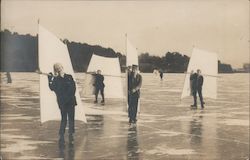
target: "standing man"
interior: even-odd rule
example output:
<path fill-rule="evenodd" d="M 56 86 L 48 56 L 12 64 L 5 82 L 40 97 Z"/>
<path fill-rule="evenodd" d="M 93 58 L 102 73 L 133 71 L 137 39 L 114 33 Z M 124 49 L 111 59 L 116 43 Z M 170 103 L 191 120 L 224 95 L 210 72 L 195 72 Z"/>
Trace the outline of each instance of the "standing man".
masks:
<path fill-rule="evenodd" d="M 202 110 L 204 108 L 204 104 L 205 104 L 203 100 L 202 92 L 202 88 L 204 79 L 202 75 L 201 76 L 201 71 L 199 68 L 197 71 L 197 89 L 200 100 Z"/>
<path fill-rule="evenodd" d="M 12 81 L 11 77 L 10 72 L 8 72 L 6 73 L 7 79 L 7 83 L 12 83 Z"/>
<path fill-rule="evenodd" d="M 56 93 L 57 101 L 60 110 L 61 112 L 61 121 L 59 133 L 60 139 L 59 137 L 59 142 L 60 144 L 64 144 L 64 136 L 65 130 L 67 123 L 67 117 L 69 121 L 69 131 L 68 129 L 69 137 L 69 142 L 73 144 L 73 135 L 75 131 L 74 123 L 75 117 L 75 106 L 77 105 L 76 100 L 75 94 L 76 88 L 72 75 L 67 74 L 63 72 L 63 67 L 60 63 L 56 63 L 53 67 L 54 67 L 54 76 L 51 72 L 48 76 L 49 84 L 49 88 Z"/>
<path fill-rule="evenodd" d="M 128 110 L 129 116 L 129 121 L 130 125 L 131 123 L 135 124 L 137 120 L 136 118 L 137 114 L 138 104 L 138 100 L 140 96 L 140 90 L 142 83 L 142 78 L 138 71 L 138 66 L 136 65 L 132 65 L 132 71 L 129 77 L 128 83 L 129 81 L 128 88 L 128 98 L 129 106 Z"/>
<path fill-rule="evenodd" d="M 163 78 L 163 72 L 164 71 L 160 70 L 159 69 L 161 81 Z"/>
<path fill-rule="evenodd" d="M 95 76 L 95 84 L 94 82 L 95 90 L 95 99 L 94 103 L 97 103 L 98 101 L 98 96 L 100 90 L 102 98 L 102 99 L 101 103 L 103 104 L 105 103 L 104 94 L 104 86 L 105 88 L 104 81 L 104 77 L 101 73 L 101 70 L 97 70 L 97 74 Z"/>
<path fill-rule="evenodd" d="M 196 109 L 197 105 L 197 78 L 198 76 L 196 72 L 195 74 L 192 70 L 191 72 L 190 77 L 190 83 L 191 89 L 190 87 L 191 93 L 191 94 L 193 97 L 194 102 L 192 106 L 191 104 L 191 107 L 195 107 Z"/>
<path fill-rule="evenodd" d="M 203 76 L 201 74 L 201 70 L 199 69 L 197 69 L 197 73 L 192 74 L 192 76 L 190 76 L 190 80 L 192 81 L 192 91 L 193 95 L 192 93 L 194 100 L 194 104 L 190 106 L 192 107 L 195 107 L 196 109 L 197 105 L 197 91 L 200 99 L 201 106 L 202 110 L 204 108 L 204 104 L 205 104 L 203 101 L 202 91 L 203 81 Z"/>

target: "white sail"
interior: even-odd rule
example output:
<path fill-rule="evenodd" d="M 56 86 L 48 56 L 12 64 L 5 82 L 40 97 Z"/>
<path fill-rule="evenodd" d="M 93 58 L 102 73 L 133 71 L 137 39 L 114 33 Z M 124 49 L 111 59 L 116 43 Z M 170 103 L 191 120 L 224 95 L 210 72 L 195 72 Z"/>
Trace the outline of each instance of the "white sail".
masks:
<path fill-rule="evenodd" d="M 93 95 L 93 87 L 94 79 L 93 79 L 91 74 L 88 73 L 92 72 L 96 72 L 97 70 L 101 70 L 102 73 L 101 73 L 104 77 L 104 82 L 105 86 L 104 91 L 105 98 L 124 98 L 124 96 L 122 84 L 122 78 L 119 60 L 119 58 L 111 58 L 99 56 L 93 54 L 88 67 L 83 91 L 84 91 L 84 95 L 87 96 L 91 94 Z"/>
<path fill-rule="evenodd" d="M 193 70 L 195 73 L 197 69 L 200 69 L 204 79 L 203 87 L 202 89 L 203 97 L 206 97 L 216 99 L 217 97 L 217 86 L 218 66 L 218 58 L 216 53 L 213 53 L 194 48 L 192 54 L 188 67 L 187 72 L 185 79 L 183 90 L 181 97 L 182 98 L 189 96 L 190 96 L 190 82 L 189 78 L 190 76 L 190 72 Z"/>
<path fill-rule="evenodd" d="M 126 55 L 126 64 L 127 68 L 128 66 L 137 65 L 139 67 L 138 53 L 136 49 L 131 43 L 128 38 L 127 36 L 126 38 L 126 45 L 127 49 L 126 52 L 127 50 Z M 138 107 L 137 112 L 140 113 L 140 99 L 138 99 Z M 128 88 L 128 83 L 126 86 L 127 90 Z M 128 82 L 127 77 L 126 78 L 126 82 Z M 128 109 L 128 105 L 127 103 L 127 107 Z M 127 101 L 128 103 L 128 100 Z"/>
<path fill-rule="evenodd" d="M 39 26 L 39 70 L 45 73 L 48 73 L 53 71 L 53 65 L 58 62 L 62 64 L 64 68 L 65 73 L 70 74 L 73 76 L 74 80 L 76 80 L 74 74 L 73 69 L 68 51 L 67 46 L 58 39 L 57 37 L 40 25 Z M 60 111 L 56 100 L 56 96 L 54 92 L 49 89 L 47 76 L 43 75 L 40 75 L 40 107 L 41 123 L 51 120 L 60 120 L 61 118 Z M 77 101 L 77 106 L 75 106 L 75 119 L 80 121 L 87 122 L 86 119 L 84 110 L 77 87 L 76 85 L 76 94 L 75 94 Z"/>
<path fill-rule="evenodd" d="M 138 53 L 135 47 L 133 47 L 133 46 L 127 37 L 126 41 L 127 47 L 126 45 L 127 49 L 127 53 L 126 62 L 126 66 L 138 65 L 139 61 L 138 63 Z"/>

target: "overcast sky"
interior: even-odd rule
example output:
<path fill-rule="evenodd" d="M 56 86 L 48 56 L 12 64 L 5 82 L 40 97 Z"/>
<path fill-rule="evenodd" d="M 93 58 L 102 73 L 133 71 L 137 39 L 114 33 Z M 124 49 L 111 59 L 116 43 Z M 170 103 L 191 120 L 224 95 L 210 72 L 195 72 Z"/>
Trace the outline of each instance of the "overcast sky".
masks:
<path fill-rule="evenodd" d="M 118 52 L 125 53 L 125 33 L 127 33 L 130 40 L 140 53 L 145 52 L 155 55 L 163 56 L 168 51 L 176 51 L 191 56 L 193 46 L 202 49 L 218 53 L 219 59 L 223 62 L 232 64 L 235 67 L 242 67 L 243 63 L 249 62 L 249 0 L 193 0 L 137 1 L 90 1 L 44 0 L 35 0 L 31 1 L 15 0 L 2 0 L 1 9 L 1 30 L 8 29 L 13 32 L 13 31 L 24 34 L 28 33 L 35 35 L 38 30 L 37 20 L 40 18 L 40 23 L 46 28 L 62 39 L 66 38 L 72 41 L 87 43 L 92 45 L 97 44 L 106 47 L 112 48 Z"/>

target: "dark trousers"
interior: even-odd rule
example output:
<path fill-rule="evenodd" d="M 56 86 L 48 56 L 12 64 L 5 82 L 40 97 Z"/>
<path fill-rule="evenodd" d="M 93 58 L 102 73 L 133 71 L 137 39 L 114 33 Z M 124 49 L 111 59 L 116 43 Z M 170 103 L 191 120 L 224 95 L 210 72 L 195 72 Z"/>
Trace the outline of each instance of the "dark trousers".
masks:
<path fill-rule="evenodd" d="M 68 133 L 71 134 L 73 134 L 75 131 L 74 123 L 75 117 L 75 107 L 73 106 L 65 106 L 67 107 L 63 106 L 65 107 L 61 107 L 60 112 L 61 110 L 61 122 L 60 126 L 59 135 L 62 136 L 64 135 L 66 126 L 67 124 L 67 118 L 69 122 L 69 129 Z"/>
<path fill-rule="evenodd" d="M 204 104 L 203 103 L 202 89 L 203 88 L 198 88 L 194 90 L 193 91 L 194 105 L 197 106 L 197 91 L 200 99 L 200 101 L 202 108 Z"/>
<path fill-rule="evenodd" d="M 101 92 L 102 99 L 104 102 L 104 88 L 100 88 L 96 87 L 95 92 L 95 98 L 97 102 L 99 91 Z"/>
<path fill-rule="evenodd" d="M 136 93 L 129 95 L 129 100 L 128 98 L 129 106 L 128 110 L 129 118 L 129 122 L 136 122 L 137 113 L 138 105 L 138 101 L 139 97 L 137 93 Z"/>

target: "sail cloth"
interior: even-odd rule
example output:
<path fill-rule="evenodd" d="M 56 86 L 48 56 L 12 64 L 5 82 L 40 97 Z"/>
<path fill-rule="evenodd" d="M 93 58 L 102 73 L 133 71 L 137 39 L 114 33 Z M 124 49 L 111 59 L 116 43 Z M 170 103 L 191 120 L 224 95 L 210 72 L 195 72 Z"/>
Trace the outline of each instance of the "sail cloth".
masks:
<path fill-rule="evenodd" d="M 128 66 L 137 65 L 138 65 L 138 54 L 136 49 L 131 43 L 127 37 L 126 41 L 127 47 L 126 45 L 127 49 L 126 51 L 127 51 L 126 55 L 127 53 L 126 60 L 126 64 L 127 68 Z"/>
<path fill-rule="evenodd" d="M 94 85 L 93 87 L 94 81 L 94 79 L 92 74 L 91 73 L 98 71 L 96 70 L 101 70 L 101 73 L 104 77 L 104 82 L 105 86 L 104 91 L 105 98 L 124 98 L 123 88 L 122 83 L 122 79 L 120 65 L 118 57 L 116 58 L 111 58 L 100 56 L 93 54 L 88 67 L 86 76 L 84 86 L 83 92 L 84 96 L 89 96 L 95 94 L 93 93 Z"/>
<path fill-rule="evenodd" d="M 136 49 L 136 48 L 132 45 L 127 36 L 126 37 L 126 45 L 127 49 L 126 58 L 126 66 L 129 67 L 127 66 L 137 65 L 139 69 L 139 66 L 138 53 Z M 140 99 L 138 99 L 138 104 L 137 113 L 140 113 Z M 127 84 L 126 82 L 127 86 L 126 84 L 127 92 L 125 93 L 128 93 L 128 78 L 126 73 L 126 80 Z M 128 101 L 128 96 L 127 98 L 127 103 Z M 127 110 L 128 108 L 128 103 L 127 105 Z M 127 94 L 126 94 L 127 96 L 129 95 Z"/>
<path fill-rule="evenodd" d="M 54 35 L 43 27 L 44 26 L 39 25 L 39 68 L 41 72 L 48 73 L 53 71 L 53 65 L 56 63 L 60 63 L 63 65 L 65 73 L 70 74 L 73 76 L 74 80 L 76 80 L 74 74 L 73 69 L 68 51 L 67 46 L 63 43 Z M 57 102 L 55 93 L 49 89 L 47 76 L 44 75 L 40 75 L 40 107 L 41 123 L 51 120 L 60 120 L 61 118 L 60 111 Z M 75 106 L 75 119 L 80 121 L 87 122 L 86 119 L 85 114 L 78 90 L 76 84 L 76 94 L 75 94 L 77 102 L 77 106 Z"/>
<path fill-rule="evenodd" d="M 217 86 L 218 66 L 218 58 L 216 53 L 213 53 L 202 50 L 195 48 L 194 47 L 192 54 L 188 67 L 187 72 L 185 79 L 183 90 L 181 97 L 182 98 L 186 98 L 184 97 L 190 96 L 190 72 L 193 70 L 195 72 L 198 70 L 196 69 L 200 69 L 204 79 L 202 91 L 204 97 L 216 99 L 217 97 Z"/>

